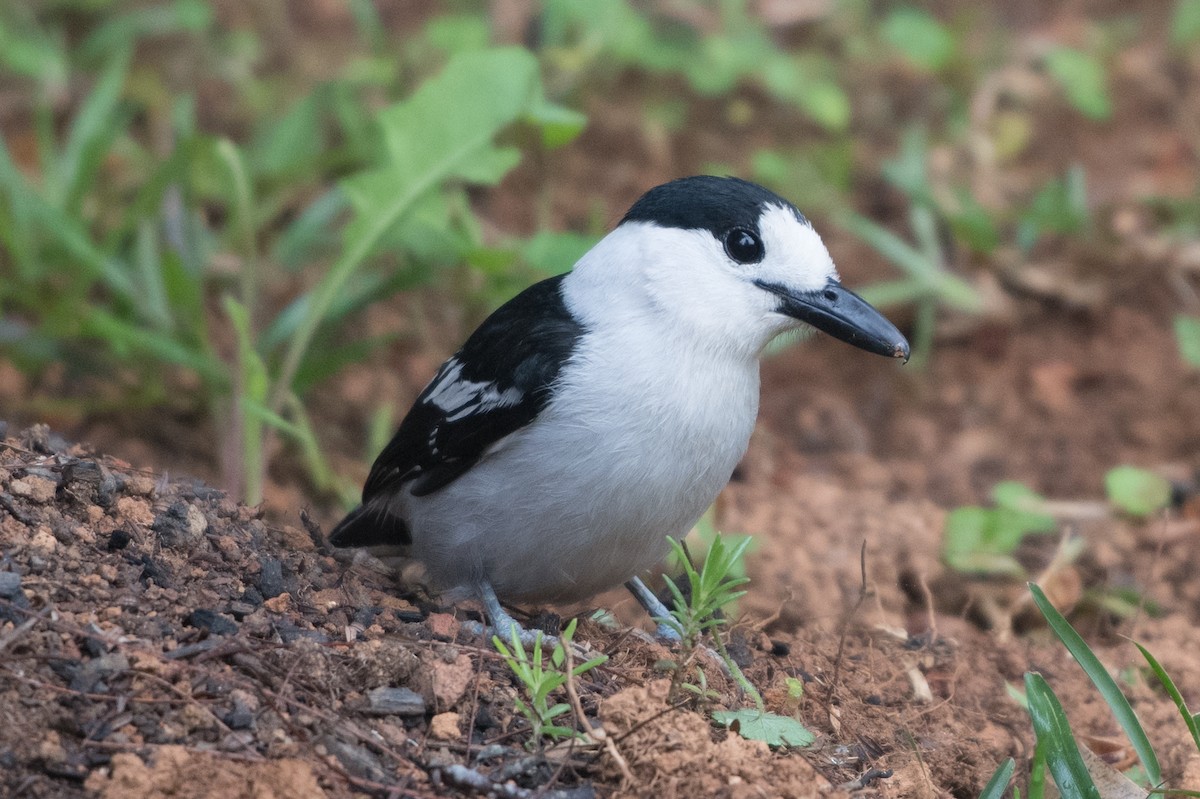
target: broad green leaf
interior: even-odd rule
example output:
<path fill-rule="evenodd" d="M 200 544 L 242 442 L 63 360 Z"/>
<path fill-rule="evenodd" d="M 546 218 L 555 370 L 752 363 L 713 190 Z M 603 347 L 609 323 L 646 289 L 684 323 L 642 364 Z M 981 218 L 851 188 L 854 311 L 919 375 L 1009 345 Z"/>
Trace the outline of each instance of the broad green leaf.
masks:
<path fill-rule="evenodd" d="M 795 719 L 772 713 L 763 712 L 755 707 L 732 711 L 714 711 L 712 715 L 716 722 L 728 728 L 737 722 L 738 726 L 736 731 L 743 739 L 764 741 L 771 747 L 787 746 L 802 747 L 810 745 L 815 739 L 815 735 Z"/>
<path fill-rule="evenodd" d="M 497 185 L 503 177 L 521 161 L 521 151 L 512 147 L 503 147 L 484 150 L 471 159 L 467 161 L 459 171 L 458 177 L 467 182 L 482 185 Z"/>
<path fill-rule="evenodd" d="M 1184 361 L 1194 368 L 1200 369 L 1200 317 L 1181 315 L 1177 315 L 1173 321 L 1173 325 L 1180 354 Z"/>
<path fill-rule="evenodd" d="M 925 11 L 909 7 L 901 7 L 894 10 L 884 21 L 882 27 L 883 38 L 906 57 L 911 63 L 928 70 L 935 71 L 946 66 L 955 55 L 957 48 L 953 34 L 933 16 Z"/>
<path fill-rule="evenodd" d="M 488 46 L 491 35 L 487 19 L 481 14 L 462 13 L 460 14 L 445 14 L 436 17 L 427 24 L 424 32 L 425 36 L 432 45 L 448 55 L 453 55 L 465 52 L 483 50 Z"/>
<path fill-rule="evenodd" d="M 396 183 L 393 190 L 432 175 L 455 176 L 476 157 L 491 150 L 490 143 L 497 133 L 529 111 L 534 101 L 540 99 L 539 69 L 535 56 L 522 48 L 503 48 L 462 54 L 453 58 L 441 73 L 425 82 L 411 98 L 382 111 L 378 117 L 388 155 L 385 171 Z"/>
<path fill-rule="evenodd" d="M 526 116 L 527 121 L 539 127 L 542 134 L 542 143 L 545 148 L 552 149 L 565 145 L 576 138 L 586 126 L 587 117 L 582 113 L 561 105 L 553 103 L 542 98 L 535 102 Z"/>
<path fill-rule="evenodd" d="M 1057 47 L 1046 54 L 1046 65 L 1049 72 L 1060 85 L 1073 106 L 1087 117 L 1096 120 L 1106 120 L 1111 116 L 1112 108 L 1107 85 L 1107 76 L 1104 65 L 1092 54 L 1066 47 Z"/>
<path fill-rule="evenodd" d="M 521 48 L 504 48 L 456 55 L 439 75 L 426 81 L 410 98 L 380 113 L 379 122 L 387 158 L 380 167 L 349 178 L 341 184 L 357 213 L 345 231 L 345 250 L 314 290 L 311 302 L 285 355 L 270 407 L 278 408 L 307 351 L 310 341 L 348 279 L 356 272 L 394 226 L 410 213 L 420 198 L 444 182 L 469 174 L 476 159 L 487 159 L 494 150 L 492 142 L 498 133 L 525 115 L 541 96 L 538 60 Z"/>
<path fill-rule="evenodd" d="M 1101 795 L 1093 782 L 1080 753 L 1067 719 L 1059 701 L 1041 675 L 1034 673 L 1026 673 L 1025 680 L 1030 713 L 1039 744 L 1045 747 L 1046 763 L 1062 796 L 1074 799 L 1101 799 Z"/>
<path fill-rule="evenodd" d="M 850 101 L 842 87 L 832 80 L 816 78 L 805 83 L 804 89 L 796 98 L 799 105 L 812 119 L 829 131 L 840 132 L 844 131 L 849 127 L 852 111 Z"/>
<path fill-rule="evenodd" d="M 289 269 L 294 269 L 312 262 L 335 243 L 333 222 L 348 209 L 348 199 L 339 187 L 333 187 L 313 200 L 288 226 L 279 236 L 272 250 L 272 258 Z"/>
<path fill-rule="evenodd" d="M 1141 724 L 1128 701 L 1108 671 L 1069 623 L 1049 601 L 1040 587 L 1030 582 L 1029 587 L 1034 601 L 1055 634 L 1068 650 L 1099 691 L 1134 748 L 1153 785 L 1161 782 L 1161 769 L 1154 751 Z M 1064 789 L 1064 795 L 1070 795 Z"/>
<path fill-rule="evenodd" d="M 1166 479 L 1152 472 L 1132 466 L 1120 466 L 1112 469 L 1105 475 L 1106 492 L 1110 502 L 1124 512 L 1134 516 L 1143 517 L 1148 516 L 1163 508 L 1169 503 L 1171 495 L 1171 485 Z"/>

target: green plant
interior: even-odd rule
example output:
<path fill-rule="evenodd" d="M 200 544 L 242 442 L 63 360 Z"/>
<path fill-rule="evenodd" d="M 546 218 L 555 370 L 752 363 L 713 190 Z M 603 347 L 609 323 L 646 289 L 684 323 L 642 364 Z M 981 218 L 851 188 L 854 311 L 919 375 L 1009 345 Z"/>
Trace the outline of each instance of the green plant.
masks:
<path fill-rule="evenodd" d="M 654 73 L 680 74 L 700 96 L 729 95 L 739 84 L 755 84 L 780 102 L 797 108 L 829 131 L 845 131 L 850 121 L 850 102 L 837 80 L 833 62 L 818 54 L 790 53 L 775 44 L 759 17 L 752 13 L 747 0 L 720 0 L 706 13 L 659 19 L 638 9 L 629 0 L 547 0 L 541 19 L 545 60 L 568 80 L 578 80 L 586 71 L 613 64 L 633 67 Z M 694 22 L 699 17 L 709 24 Z"/>
<path fill-rule="evenodd" d="M 122 93 L 129 77 L 130 47 L 116 49 L 60 141 L 48 134 L 39 139 L 40 180 L 29 180 L 0 141 L 0 240 L 15 277 L 0 284 L 0 342 L 29 371 L 53 360 L 100 372 L 124 368 L 137 374 L 138 403 L 155 406 L 168 400 L 175 382 L 163 365 L 197 376 L 200 390 L 187 392 L 206 413 L 222 416 L 228 485 L 240 487 L 249 503 L 259 501 L 271 436 L 280 435 L 295 445 L 316 487 L 351 498 L 352 487 L 338 480 L 326 462 L 302 400 L 309 388 L 387 339 L 343 341 L 342 323 L 370 303 L 431 279 L 437 268 L 470 261 L 482 238 L 467 198 L 467 186 L 495 183 L 521 159 L 521 149 L 493 144 L 507 130 L 533 131 L 542 147 L 557 146 L 580 132 L 584 118 L 545 99 L 535 57 L 522 49 L 485 50 L 452 57 L 441 73 L 425 81 L 409 98 L 368 117 L 355 107 L 353 84 L 345 80 L 319 87 L 243 145 L 199 133 L 190 99 L 177 102 L 172 118 L 174 147 L 162 160 L 139 148 L 129 132 L 130 111 Z M 325 255 L 335 258 L 321 279 L 269 318 L 263 297 L 278 275 Z M 112 196 L 103 165 L 116 154 L 134 153 L 138 183 L 128 196 Z M 234 332 L 234 351 L 224 356 L 211 330 L 213 322 Z M 205 223 L 201 207 L 221 207 L 223 223 Z M 326 185 L 330 168 L 347 175 L 337 186 Z M 218 257 L 232 263 L 232 277 L 213 266 Z"/>
<path fill-rule="evenodd" d="M 704 699 L 710 696 L 703 671 L 699 669 L 699 685 L 685 683 L 684 678 L 698 654 L 703 635 L 709 632 L 724 666 L 742 689 L 753 698 L 756 707 L 713 711 L 712 719 L 749 739 L 766 741 L 771 746 L 805 746 L 812 742 L 813 735 L 795 719 L 766 712 L 761 695 L 745 676 L 729 654 L 717 630 L 727 624 L 726 614 L 734 602 L 747 592 L 739 588 L 750 580 L 744 576 L 743 556 L 753 540 L 748 536 L 737 537 L 731 545 L 728 537 L 713 531 L 700 568 L 695 569 L 682 543 L 669 538 L 675 560 L 683 568 L 686 592 L 673 580 L 666 581 L 674 599 L 669 617 L 654 620 L 675 630 L 681 636 L 684 658 L 671 664 L 673 675 L 672 695 L 680 688 Z"/>
<path fill-rule="evenodd" d="M 1109 502 L 1124 513 L 1137 517 L 1147 517 L 1167 506 L 1170 502 L 1172 489 L 1169 481 L 1153 472 L 1131 466 L 1119 466 L 1108 471 L 1105 476 L 1105 486 Z"/>
<path fill-rule="evenodd" d="M 752 539 L 745 537 L 730 546 L 719 533 L 713 537 L 699 570 L 693 566 L 682 544 L 672 538 L 670 542 L 675 559 L 683 568 L 688 591 L 686 596 L 673 579 L 666 582 L 674 600 L 669 617 L 654 620 L 664 623 L 680 634 L 685 651 L 695 649 L 704 633 L 728 624 L 721 611 L 746 593 L 739 587 L 749 582 L 749 577 L 737 576 L 739 571 L 745 571 L 740 562 Z"/>
<path fill-rule="evenodd" d="M 1040 751 L 1063 796 L 1100 796 L 1093 779 L 1103 776 L 1106 781 L 1124 779 L 1096 757 L 1085 758 L 1071 730 L 1061 705 L 1041 675 L 1030 673 L 1026 675 L 1026 705 L 1032 717 Z M 1029 587 L 1035 604 L 1046 619 L 1052 631 L 1091 680 L 1127 736 L 1141 763 L 1141 772 L 1154 793 L 1200 797 L 1200 791 L 1161 788 L 1162 776 L 1158 758 L 1145 731 L 1117 682 L 1071 625 L 1049 601 L 1040 587 L 1031 583 Z M 1191 712 L 1174 682 L 1146 648 L 1135 642 L 1150 669 L 1178 709 L 1197 749 L 1200 753 L 1200 716 Z"/>
<path fill-rule="evenodd" d="M 1152 784 L 1158 784 L 1161 780 L 1161 770 L 1155 753 L 1131 706 L 1108 671 L 1094 654 L 1081 637 L 1049 601 L 1039 586 L 1031 583 L 1029 587 L 1034 601 L 1053 631 L 1098 689 L 1131 742 Z M 1048 755 L 1048 759 L 1053 769 L 1053 757 Z"/>
<path fill-rule="evenodd" d="M 1045 64 L 1049 73 L 1061 87 L 1071 105 L 1082 114 L 1094 120 L 1107 120 L 1112 114 L 1112 105 L 1107 86 L 1107 72 L 1104 64 L 1096 54 L 1067 47 L 1058 46 L 1048 51 L 1045 56 Z"/>
<path fill-rule="evenodd" d="M 929 71 L 944 69 L 957 54 L 958 42 L 952 32 L 927 11 L 906 6 L 901 6 L 892 10 L 883 20 L 880 27 L 881 36 L 887 43 L 901 53 L 911 63 Z"/>
<path fill-rule="evenodd" d="M 1005 762 L 1000 765 L 994 773 L 980 795 L 980 799 L 1002 799 L 1004 792 L 1012 778 L 1015 768 L 1015 761 L 1009 757 Z"/>
<path fill-rule="evenodd" d="M 1170 31 L 1172 44 L 1176 46 L 1183 46 L 1195 43 L 1200 37 L 1200 0 L 1177 0 L 1172 18 Z"/>
<path fill-rule="evenodd" d="M 1200 369 L 1200 317 L 1190 316 L 1180 314 L 1175 317 L 1173 324 L 1177 343 L 1182 359 L 1190 366 L 1195 369 Z"/>
<path fill-rule="evenodd" d="M 714 711 L 711 716 L 718 723 L 738 733 L 741 737 L 751 740 L 760 740 L 772 747 L 788 746 L 793 747 L 807 747 L 815 741 L 815 735 L 795 719 L 764 711 L 760 708 L 744 708 L 730 711 Z"/>
<path fill-rule="evenodd" d="M 956 508 L 946 516 L 942 554 L 946 563 L 957 571 L 987 574 L 1021 576 L 1025 571 L 1012 555 L 1026 535 L 1051 532 L 1057 528 L 1056 519 L 1041 509 L 1044 499 L 1024 485 L 1016 482 L 1001 482 L 993 488 L 994 508 L 972 506 Z"/>
<path fill-rule="evenodd" d="M 840 224 L 900 269 L 904 277 L 867 286 L 859 292 L 871 303 L 879 306 L 914 304 L 916 309 L 913 338 L 913 359 L 919 366 L 927 358 L 932 345 L 939 307 L 946 306 L 969 313 L 978 312 L 982 306 L 981 298 L 971 285 L 951 271 L 949 257 L 938 229 L 939 217 L 948 218 L 952 227 L 963 233 L 969 241 L 986 250 L 993 246 L 996 235 L 989 217 L 964 192 L 957 195 L 960 209 L 947 216 L 937 201 L 927 171 L 928 152 L 924 131 L 914 127 L 905 134 L 899 154 L 884 166 L 884 176 L 910 199 L 908 220 L 916 244 L 910 243 L 878 223 L 854 213 L 841 215 Z"/>
<path fill-rule="evenodd" d="M 1044 746 L 1046 763 L 1062 795 L 1084 799 L 1100 799 L 1100 794 L 1088 770 L 1060 703 L 1041 675 L 1034 673 L 1026 673 L 1025 679 L 1028 708 L 1039 744 Z"/>
<path fill-rule="evenodd" d="M 607 656 L 599 656 L 574 666 L 569 672 L 565 668 L 567 649 L 572 646 L 577 620 L 572 619 L 562 632 L 550 655 L 549 664 L 544 661 L 542 650 L 543 637 L 538 634 L 534 642 L 531 653 L 527 653 L 516 629 L 511 630 L 510 648 L 497 636 L 493 636 L 492 643 L 519 681 L 526 698 L 516 697 L 514 701 L 517 711 L 527 719 L 531 729 L 527 747 L 532 749 L 547 737 L 555 740 L 583 736 L 575 729 L 553 723 L 554 719 L 570 711 L 570 705 L 562 701 L 551 705 L 551 694 L 574 678 L 607 661 Z"/>
<path fill-rule="evenodd" d="M 1027 255 L 1041 239 L 1048 235 L 1070 235 L 1086 233 L 1091 225 L 1091 214 L 1087 204 L 1085 172 L 1080 165 L 1072 165 L 1062 179 L 1052 178 L 1037 192 L 1027 207 L 1019 211 L 1016 223 L 1015 243 L 1021 252 Z"/>

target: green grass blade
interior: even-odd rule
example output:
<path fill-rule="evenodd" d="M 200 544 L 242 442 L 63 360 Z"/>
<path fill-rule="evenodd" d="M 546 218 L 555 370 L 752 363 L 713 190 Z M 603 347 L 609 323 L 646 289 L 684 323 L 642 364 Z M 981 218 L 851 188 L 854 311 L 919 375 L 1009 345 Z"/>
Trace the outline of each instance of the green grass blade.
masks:
<path fill-rule="evenodd" d="M 1036 743 L 1031 763 L 1028 787 L 1028 799 L 1044 799 L 1046 778 L 1046 744 L 1039 739 Z M 1024 707 L 1028 712 L 1028 702 L 1026 697 Z"/>
<path fill-rule="evenodd" d="M 230 196 L 234 219 L 242 251 L 243 262 L 239 271 L 240 301 L 247 314 L 248 333 L 253 338 L 257 327 L 255 323 L 257 303 L 259 271 L 255 233 L 254 211 L 255 203 L 248 171 L 240 150 L 230 139 L 222 138 L 216 143 L 216 153 L 227 169 L 231 183 Z"/>
<path fill-rule="evenodd" d="M 269 388 L 269 379 L 266 367 L 254 346 L 249 310 L 230 295 L 223 297 L 223 306 L 235 333 L 237 349 L 237 368 L 233 383 L 239 418 L 236 428 L 241 437 L 242 469 L 244 500 L 247 504 L 255 505 L 262 501 L 262 490 L 266 467 L 264 449 L 264 420 L 260 414 L 252 413 L 250 408 L 264 404 Z"/>
<path fill-rule="evenodd" d="M 1015 768 L 1015 760 L 1009 758 L 998 767 L 980 795 L 980 799 L 1001 799 L 1013 775 Z"/>
<path fill-rule="evenodd" d="M 937 272 L 937 266 L 929 261 L 926 255 L 915 248 L 891 231 L 866 218 L 856 214 L 850 214 L 842 220 L 844 225 L 852 234 L 861 239 L 911 277 L 919 280 L 924 284 L 928 284 Z"/>
<path fill-rule="evenodd" d="M 1180 712 L 1196 746 L 1198 752 L 1200 752 L 1200 719 L 1190 711 L 1182 695 L 1171 678 L 1151 653 L 1141 644 L 1134 642 L 1135 646 L 1140 650 L 1152 670 Z"/>
<path fill-rule="evenodd" d="M 104 144 L 116 136 L 118 123 L 118 108 L 132 53 L 131 48 L 122 48 L 113 57 L 100 76 L 94 88 L 80 108 L 72 123 L 60 157 L 55 182 L 47 187 L 48 200 L 57 208 L 72 208 L 81 197 L 88 178 L 97 171 L 104 154 Z"/>
<path fill-rule="evenodd" d="M 1034 673 L 1026 673 L 1025 680 L 1030 712 L 1038 741 L 1046 746 L 1046 762 L 1062 796 L 1074 799 L 1102 799 L 1084 763 L 1064 712 L 1055 695 L 1041 675 Z"/>
<path fill-rule="evenodd" d="M 171 331 L 173 327 L 173 316 L 169 306 L 166 287 L 164 281 L 164 269 L 160 243 L 152 221 L 147 219 L 138 224 L 133 260 L 142 289 L 138 312 L 152 323 L 160 331 Z"/>
<path fill-rule="evenodd" d="M 1157 757 L 1144 730 L 1128 701 L 1106 669 L 1079 635 L 1049 601 L 1042 590 L 1036 584 L 1030 583 L 1030 589 L 1034 600 L 1053 631 L 1083 669 L 1104 698 L 1132 744 L 1146 772 L 1151 784 L 1158 784 L 1162 781 L 1161 770 Z"/>

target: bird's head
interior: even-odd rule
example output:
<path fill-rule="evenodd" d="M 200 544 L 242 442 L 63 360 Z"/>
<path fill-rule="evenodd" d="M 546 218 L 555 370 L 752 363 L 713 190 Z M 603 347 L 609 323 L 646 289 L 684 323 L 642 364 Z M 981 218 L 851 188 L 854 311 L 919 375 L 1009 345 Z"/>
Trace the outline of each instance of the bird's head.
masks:
<path fill-rule="evenodd" d="M 829 253 L 809 221 L 792 204 L 767 189 L 736 178 L 697 176 L 676 180 L 651 189 L 632 206 L 617 228 L 579 262 L 571 279 L 593 296 L 632 306 L 634 314 L 652 313 L 660 322 L 688 336 L 710 337 L 719 344 L 758 353 L 775 335 L 807 325 L 868 351 L 907 360 L 910 351 L 906 339 L 887 319 L 857 295 L 842 286 Z"/>

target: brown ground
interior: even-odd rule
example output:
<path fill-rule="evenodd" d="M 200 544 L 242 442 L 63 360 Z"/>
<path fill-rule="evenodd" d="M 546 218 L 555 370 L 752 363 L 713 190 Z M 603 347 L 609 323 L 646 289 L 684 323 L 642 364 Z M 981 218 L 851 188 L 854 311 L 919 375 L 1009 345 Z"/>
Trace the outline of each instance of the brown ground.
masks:
<path fill-rule="evenodd" d="M 973 797 L 1004 756 L 1026 764 L 1032 739 L 1027 718 L 1004 690 L 1033 668 L 1047 675 L 1079 734 L 1123 767 L 1133 760 L 1111 715 L 1064 650 L 1039 630 L 1015 636 L 1003 625 L 1022 611 L 1021 586 L 965 580 L 938 565 L 944 498 L 1015 475 L 1061 499 L 1096 497 L 1107 465 L 1128 460 L 1180 473 L 1196 467 L 1194 409 L 1200 408 L 1200 381 L 1179 364 L 1164 323 L 1134 308 L 1115 306 L 1100 324 L 1036 313 L 1001 345 L 946 344 L 927 375 L 914 375 L 832 344 L 812 344 L 772 362 L 767 372 L 766 420 L 721 506 L 722 528 L 758 533 L 742 630 L 753 660 L 747 671 L 776 711 L 793 712 L 820 736 L 810 749 L 780 753 L 717 730 L 691 709 L 667 710 L 658 646 L 583 624 L 582 639 L 613 657 L 580 683 L 584 709 L 613 738 L 635 781 L 624 781 L 612 755 L 589 747 L 541 762 L 520 749 L 522 723 L 512 715 L 514 685 L 497 656 L 447 616 L 396 598 L 401 589 L 386 574 L 333 558 L 294 526 L 276 526 L 199 483 L 161 479 L 36 431 L 10 432 L 0 453 L 0 571 L 21 577 L 0 601 L 0 740 L 5 796 L 341 796 L 357 791 L 419 796 L 469 792 L 451 765 L 467 765 L 488 784 L 550 788 L 545 795 L 826 796 L 873 768 L 893 771 L 858 795 Z M 1194 499 L 1189 508 L 1141 525 L 1109 517 L 1071 526 L 1089 542 L 1079 563 L 1046 574 L 1105 663 L 1116 671 L 1141 665 L 1127 634 L 1154 650 L 1195 706 L 1199 704 L 1200 518 Z M 1195 788 L 1196 764 L 1176 709 L 1137 674 L 1126 690 L 1158 748 L 1170 786 Z M 1161 612 L 1122 619 L 1099 611 L 1100 592 L 1130 586 Z M 412 715 L 375 715 L 369 699 L 372 689 L 409 686 L 425 701 Z M 722 705 L 739 706 L 735 689 L 709 668 Z M 804 699 L 788 705 L 783 679 L 804 678 Z M 1052 545 L 1028 552 L 1033 575 L 1048 566 Z M 861 603 L 859 552 L 865 543 L 869 591 Z M 633 618 L 628 601 L 613 594 L 619 612 Z M 968 620 L 1001 625 L 987 633 Z"/>
<path fill-rule="evenodd" d="M 274 476 L 267 513 L 245 508 L 191 478 L 167 480 L 162 471 L 215 478 L 211 431 L 179 418 L 110 415 L 73 425 L 71 435 L 98 448 L 72 447 L 46 431 L 9 428 L 0 449 L 0 796 L 336 797 L 350 794 L 548 796 L 838 796 L 872 768 L 892 771 L 854 794 L 895 799 L 974 798 L 998 762 L 1013 755 L 1023 788 L 1033 741 L 1028 718 L 1005 691 L 1031 669 L 1046 675 L 1082 740 L 1123 769 L 1134 759 L 1109 711 L 1065 651 L 1035 621 L 1022 583 L 969 579 L 944 569 L 939 558 L 944 513 L 957 505 L 984 502 L 996 481 L 1015 478 L 1055 500 L 1094 502 L 1103 496 L 1104 471 L 1126 462 L 1159 470 L 1193 493 L 1169 512 L 1144 524 L 1068 508 L 1061 531 L 1084 539 L 1083 555 L 1068 565 L 1055 560 L 1057 536 L 1029 543 L 1020 556 L 1122 682 L 1160 755 L 1169 787 L 1200 789 L 1200 763 L 1171 701 L 1148 683 L 1130 636 L 1154 651 L 1195 709 L 1200 703 L 1200 503 L 1200 374 L 1181 363 L 1170 330 L 1200 259 L 1160 236 L 1137 198 L 1147 193 L 1185 195 L 1196 183 L 1197 67 L 1172 62 L 1154 42 L 1154 16 L 1142 45 L 1131 45 L 1113 68 L 1117 116 L 1105 126 L 1084 125 L 1048 91 L 1016 98 L 1040 133 L 1023 158 L 1001 170 L 956 161 L 946 168 L 1007 198 L 1082 159 L 1097 212 L 1097 230 L 1085 242 L 1050 244 L 1017 269 L 960 267 L 993 298 L 984 318 L 947 319 L 928 368 L 917 372 L 818 338 L 771 360 L 765 367 L 762 421 L 742 468 L 719 504 L 719 527 L 757 536 L 738 635 L 771 711 L 795 714 L 819 736 L 808 749 L 777 753 L 710 726 L 701 710 L 666 705 L 659 646 L 584 622 L 579 637 L 612 659 L 579 681 L 582 710 L 615 744 L 529 756 L 512 703 L 516 687 L 497 655 L 444 609 L 410 597 L 389 573 L 327 551 L 296 515 L 308 505 L 326 527 L 335 516 L 284 469 Z M 535 229 L 529 197 L 542 197 L 552 225 L 585 228 L 599 202 L 612 220 L 646 186 L 719 160 L 741 169 L 752 146 L 798 147 L 817 134 L 748 92 L 756 123 L 738 128 L 716 102 L 697 101 L 684 132 L 648 132 L 639 103 L 663 89 L 630 78 L 585 99 L 592 125 L 577 144 L 527 165 L 478 204 L 488 224 L 513 233 Z M 408 402 L 470 323 L 452 314 L 433 315 L 419 328 L 402 300 L 370 311 L 365 326 L 408 334 L 377 362 L 351 368 L 315 396 L 315 416 L 342 472 L 362 476 L 361 430 L 380 401 Z M 903 205 L 872 176 L 894 137 L 869 113 L 910 113 L 928 99 L 919 80 L 903 71 L 859 77 L 864 109 L 859 207 L 886 222 L 902 220 Z M 821 228 L 851 285 L 890 275 L 877 256 L 826 225 Z M 27 384 L 0 360 L 0 416 L 37 421 L 21 408 L 24 394 L 54 393 L 53 379 Z M 1057 35 L 1081 10 L 1056 16 L 1038 4 L 1015 4 L 1011 20 L 1032 35 Z M 383 713 L 377 688 L 411 688 L 409 711 Z M 628 622 L 641 619 L 631 600 L 616 592 L 596 600 Z M 723 707 L 746 702 L 714 667 L 708 670 Z M 1113 612 L 1115 591 L 1133 591 L 1140 610 Z M 805 680 L 803 699 L 787 699 L 787 676 Z M 1099 2 L 1096 13 L 1125 13 Z"/>

